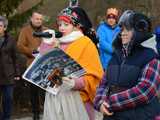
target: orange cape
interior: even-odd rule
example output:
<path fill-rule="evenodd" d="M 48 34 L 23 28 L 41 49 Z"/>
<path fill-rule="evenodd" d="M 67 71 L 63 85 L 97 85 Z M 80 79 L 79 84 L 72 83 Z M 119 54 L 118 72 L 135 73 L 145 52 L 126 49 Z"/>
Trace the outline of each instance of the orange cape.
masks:
<path fill-rule="evenodd" d="M 85 69 L 86 73 L 84 76 L 85 84 L 85 88 L 79 92 L 82 98 L 83 102 L 87 102 L 88 101 L 93 102 L 94 96 L 95 98 L 96 90 L 96 89 L 100 82 L 102 78 L 103 72 L 103 70 L 100 61 L 99 56 L 97 50 L 95 46 L 89 38 L 85 36 L 81 37 L 69 45 L 65 52 L 69 55 L 76 61 Z"/>

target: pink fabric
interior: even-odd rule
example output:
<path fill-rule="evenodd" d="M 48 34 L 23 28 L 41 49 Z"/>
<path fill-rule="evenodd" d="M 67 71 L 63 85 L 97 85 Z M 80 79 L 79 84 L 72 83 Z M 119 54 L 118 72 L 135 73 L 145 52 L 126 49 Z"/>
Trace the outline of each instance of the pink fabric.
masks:
<path fill-rule="evenodd" d="M 86 110 L 88 114 L 90 120 L 95 120 L 95 111 L 92 104 L 90 102 L 86 102 L 85 105 Z"/>
<path fill-rule="evenodd" d="M 39 50 L 40 54 L 43 54 L 51 50 L 52 48 L 53 50 L 53 45 L 52 45 L 42 42 L 40 45 Z"/>
<path fill-rule="evenodd" d="M 52 45 L 42 42 L 40 45 L 39 50 L 41 54 L 43 54 L 49 51 L 54 48 L 54 44 L 50 44 Z M 68 42 L 68 44 L 64 43 L 66 44 L 61 44 L 60 48 L 63 50 L 65 50 L 69 44 Z"/>
<path fill-rule="evenodd" d="M 75 79 L 75 85 L 73 89 L 76 90 L 80 90 L 84 88 L 85 87 L 84 78 L 85 77 L 82 77 Z"/>
<path fill-rule="evenodd" d="M 65 51 L 65 50 L 68 46 L 70 43 L 63 43 L 65 44 L 61 44 L 60 48 Z"/>

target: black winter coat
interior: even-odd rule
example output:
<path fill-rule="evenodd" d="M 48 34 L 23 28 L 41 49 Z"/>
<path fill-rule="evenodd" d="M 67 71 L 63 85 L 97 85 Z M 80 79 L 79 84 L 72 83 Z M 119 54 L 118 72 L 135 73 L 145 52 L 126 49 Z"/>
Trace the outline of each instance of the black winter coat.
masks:
<path fill-rule="evenodd" d="M 15 40 L 11 38 L 11 36 L 6 33 L 5 32 L 4 40 L 1 46 L 0 47 L 0 85 L 6 85 L 13 84 L 14 82 L 14 77 L 18 75 L 20 75 L 20 73 L 17 56 L 18 55 L 16 46 L 16 42 Z"/>

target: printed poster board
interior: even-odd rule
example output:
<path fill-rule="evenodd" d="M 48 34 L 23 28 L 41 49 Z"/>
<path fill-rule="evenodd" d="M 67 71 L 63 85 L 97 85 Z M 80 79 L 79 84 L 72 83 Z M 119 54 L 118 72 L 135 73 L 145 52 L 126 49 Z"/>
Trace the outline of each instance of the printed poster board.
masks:
<path fill-rule="evenodd" d="M 62 50 L 58 48 L 53 48 L 53 49 L 43 55 L 40 55 L 40 54 L 36 57 L 32 63 L 27 69 L 23 75 L 22 77 L 29 82 L 30 82 L 45 90 L 54 94 L 57 94 L 57 90 L 53 88 L 52 83 L 52 82 L 47 79 L 47 78 L 54 69 L 58 68 L 62 70 L 63 70 L 63 76 L 70 77 L 76 77 L 76 78 L 81 76 L 85 74 L 85 70 L 73 59 Z"/>

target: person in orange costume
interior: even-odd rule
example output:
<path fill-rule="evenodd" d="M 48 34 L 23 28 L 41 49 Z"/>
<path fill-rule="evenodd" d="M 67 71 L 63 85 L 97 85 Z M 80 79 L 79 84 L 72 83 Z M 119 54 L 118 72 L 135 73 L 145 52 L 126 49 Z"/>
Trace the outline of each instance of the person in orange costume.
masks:
<path fill-rule="evenodd" d="M 96 47 L 92 41 L 89 37 L 85 35 L 86 31 L 91 31 L 92 24 L 91 23 L 87 15 L 83 9 L 79 7 L 69 7 L 61 11 L 57 18 L 57 22 L 59 30 L 63 35 L 62 37 L 56 40 L 57 42 L 53 42 L 53 46 L 58 42 L 58 46 L 63 50 L 77 62 L 83 67 L 86 72 L 87 73 L 79 78 L 71 78 L 63 77 L 63 83 L 61 88 L 58 94 L 54 95 L 50 93 L 46 93 L 44 108 L 44 112 L 43 119 L 46 120 L 95 120 L 95 111 L 93 107 L 93 100 L 95 96 L 97 86 L 99 85 L 101 79 L 103 74 L 103 70 Z"/>

